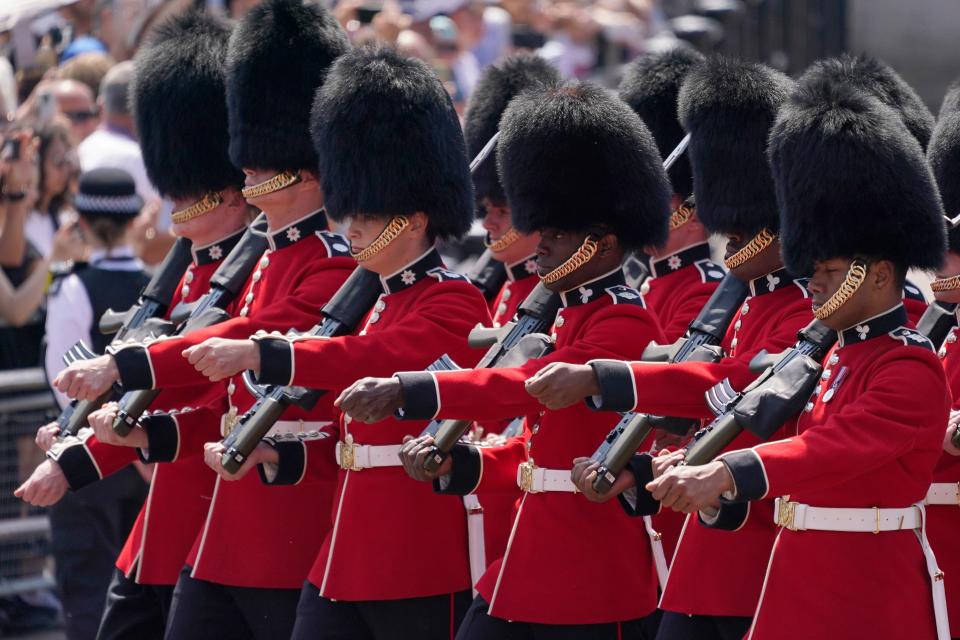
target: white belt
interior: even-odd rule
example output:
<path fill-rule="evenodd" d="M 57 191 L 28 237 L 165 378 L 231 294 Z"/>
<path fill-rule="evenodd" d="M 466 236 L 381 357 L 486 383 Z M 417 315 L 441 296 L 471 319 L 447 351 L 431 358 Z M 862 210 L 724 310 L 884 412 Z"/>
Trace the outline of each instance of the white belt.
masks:
<path fill-rule="evenodd" d="M 537 467 L 532 459 L 518 466 L 517 485 L 525 492 L 529 493 L 552 492 L 567 492 L 576 493 L 577 489 L 570 477 L 571 470 L 550 469 Z"/>
<path fill-rule="evenodd" d="M 342 469 L 357 471 L 370 468 L 402 466 L 399 456 L 401 445 L 360 445 L 354 444 L 352 435 L 347 435 L 345 440 L 337 443 L 336 452 L 336 460 Z"/>
<path fill-rule="evenodd" d="M 656 570 L 661 591 L 665 590 L 668 574 L 668 567 L 663 546 L 661 534 L 654 529 L 651 516 L 643 516 L 642 518 L 650 541 L 652 554 Z"/>
<path fill-rule="evenodd" d="M 280 435 L 298 434 L 319 431 L 333 423 L 329 421 L 314 421 L 292 420 L 282 420 L 276 422 L 268 432 L 265 437 L 272 437 Z"/>
<path fill-rule="evenodd" d="M 960 483 L 932 483 L 924 501 L 925 505 L 949 505 L 956 506 L 960 505 Z"/>
<path fill-rule="evenodd" d="M 943 579 L 944 575 L 939 569 L 937 561 L 926 536 L 925 509 L 921 502 L 906 508 L 820 508 L 777 498 L 774 519 L 775 523 L 792 531 L 815 530 L 849 532 L 866 532 L 878 534 L 882 531 L 913 530 L 921 546 L 931 582 L 932 596 L 938 640 L 951 640 Z"/>
<path fill-rule="evenodd" d="M 463 497 L 463 503 L 465 508 L 467 521 L 468 547 L 470 570 L 474 596 L 478 595 L 475 586 L 486 571 L 487 564 L 485 552 L 484 511 L 477 496 L 472 494 Z"/>

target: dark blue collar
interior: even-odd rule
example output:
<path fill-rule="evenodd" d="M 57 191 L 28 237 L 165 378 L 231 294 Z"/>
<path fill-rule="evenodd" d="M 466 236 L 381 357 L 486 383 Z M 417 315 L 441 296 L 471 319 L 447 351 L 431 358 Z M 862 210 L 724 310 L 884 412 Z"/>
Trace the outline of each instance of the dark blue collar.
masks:
<path fill-rule="evenodd" d="M 535 253 L 527 257 L 510 265 L 505 265 L 508 280 L 515 281 L 537 274 L 537 257 Z"/>
<path fill-rule="evenodd" d="M 625 286 L 625 278 L 621 267 L 583 284 L 576 288 L 561 293 L 560 297 L 564 308 L 585 304 L 600 298 L 610 287 Z"/>
<path fill-rule="evenodd" d="M 684 248 L 670 255 L 654 259 L 650 258 L 650 270 L 653 277 L 661 277 L 677 271 L 685 267 L 690 266 L 701 260 L 707 260 L 711 258 L 709 243 L 705 241 Z"/>
<path fill-rule="evenodd" d="M 388 276 L 381 276 L 381 281 L 387 294 L 395 293 L 411 286 L 429 276 L 430 272 L 444 266 L 441 256 L 435 248 L 431 248 L 415 260 Z"/>
<path fill-rule="evenodd" d="M 792 286 L 796 284 L 795 279 L 785 268 L 781 268 L 764 276 L 759 277 L 753 280 L 748 283 L 751 296 L 761 296 L 778 290 L 788 286 Z"/>
<path fill-rule="evenodd" d="M 839 339 L 841 347 L 865 341 L 875 337 L 885 335 L 906 324 L 908 317 L 904 306 L 902 303 L 889 310 L 865 320 L 840 332 Z"/>
<path fill-rule="evenodd" d="M 243 236 L 247 228 L 242 228 L 231 235 L 212 243 L 198 247 L 195 246 L 191 248 L 194 262 L 197 266 L 213 263 L 219 261 L 229 254 Z"/>
<path fill-rule="evenodd" d="M 268 230 L 266 236 L 271 250 L 277 250 L 291 245 L 313 235 L 317 232 L 328 230 L 328 225 L 325 210 L 319 209 L 293 222 L 278 230 Z"/>

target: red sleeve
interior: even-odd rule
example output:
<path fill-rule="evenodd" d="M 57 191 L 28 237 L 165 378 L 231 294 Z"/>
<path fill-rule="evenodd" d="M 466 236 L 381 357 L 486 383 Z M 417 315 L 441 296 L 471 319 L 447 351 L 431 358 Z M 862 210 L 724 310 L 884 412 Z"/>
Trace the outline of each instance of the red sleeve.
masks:
<path fill-rule="evenodd" d="M 691 322 L 703 308 L 718 285 L 714 282 L 690 286 L 694 291 L 676 306 L 669 318 L 659 318 L 667 343 L 673 343 L 685 334 Z"/>
<path fill-rule="evenodd" d="M 182 411 L 162 412 L 143 417 L 140 421 L 141 427 L 147 432 L 148 446 L 140 451 L 140 457 L 145 462 L 172 462 L 189 457 L 202 456 L 204 444 L 221 440 L 221 420 L 228 407 L 224 393 L 203 406 Z"/>
<path fill-rule="evenodd" d="M 335 423 L 317 431 L 302 434 L 268 437 L 263 440 L 275 448 L 278 454 L 278 464 L 260 465 L 258 469 L 262 480 L 265 484 L 278 485 L 335 483 L 339 469 L 335 452 L 338 441 L 338 430 Z"/>

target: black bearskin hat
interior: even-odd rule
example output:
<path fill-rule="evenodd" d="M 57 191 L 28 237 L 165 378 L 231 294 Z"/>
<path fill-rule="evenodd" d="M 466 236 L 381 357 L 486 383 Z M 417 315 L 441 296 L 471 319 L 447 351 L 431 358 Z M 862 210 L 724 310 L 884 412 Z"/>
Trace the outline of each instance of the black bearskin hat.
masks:
<path fill-rule="evenodd" d="M 131 98 L 145 166 L 150 180 L 163 196 L 177 198 L 190 198 L 231 186 L 242 187 L 244 174 L 229 161 L 228 150 L 227 113 L 225 95 L 225 58 L 230 29 L 224 22 L 196 11 L 191 11 L 166 21 L 154 31 L 148 43 L 135 57 Z"/>
<path fill-rule="evenodd" d="M 310 110 L 315 93 L 333 61 L 349 49 L 348 38 L 336 20 L 326 9 L 308 0 L 267 0 L 251 10 L 237 26 L 231 39 L 228 54 L 227 100 L 229 109 L 230 157 L 237 167 L 296 171 L 302 169 L 315 170 L 317 158 L 309 138 Z"/>
<path fill-rule="evenodd" d="M 703 55 L 692 49 L 678 47 L 659 53 L 649 54 L 638 58 L 628 66 L 619 86 L 619 95 L 641 118 L 654 136 L 662 158 L 666 159 L 685 136 L 677 115 L 677 100 L 682 83 L 690 69 L 704 60 Z M 668 171 L 674 193 L 685 198 L 693 193 L 693 182 L 689 159 L 685 151 Z"/>
<path fill-rule="evenodd" d="M 799 79 L 798 83 L 803 84 L 821 79 L 838 83 L 850 84 L 856 88 L 868 92 L 897 112 L 910 132 L 926 150 L 935 122 L 933 115 L 913 89 L 890 66 L 879 60 L 868 56 L 856 56 L 845 54 L 839 57 L 820 60 L 813 63 Z"/>
<path fill-rule="evenodd" d="M 465 117 L 464 128 L 468 157 L 474 158 L 498 131 L 500 119 L 510 100 L 523 91 L 539 85 L 554 86 L 560 82 L 560 73 L 542 58 L 527 54 L 516 54 L 486 69 L 472 93 Z M 495 153 L 474 170 L 473 177 L 475 196 L 478 201 L 488 198 L 496 204 L 504 204 L 506 200 L 497 172 Z"/>
<path fill-rule="evenodd" d="M 811 274 L 815 260 L 860 256 L 887 259 L 905 268 L 935 269 L 941 264 L 946 243 L 943 213 L 934 180 L 920 145 L 894 111 L 870 94 L 849 85 L 820 80 L 800 86 L 783 107 L 771 132 L 769 153 L 781 214 L 781 245 L 786 267 L 795 274 Z"/>
<path fill-rule="evenodd" d="M 337 222 L 355 214 L 398 215 L 423 211 L 429 219 L 429 227 L 433 236 L 447 239 L 460 237 L 469 229 L 473 216 L 473 195 L 463 136 L 451 99 L 433 71 L 421 61 L 405 57 L 384 46 L 357 49 L 341 57 L 333 66 L 314 103 L 311 126 L 327 213 Z"/>
<path fill-rule="evenodd" d="M 955 218 L 960 215 L 960 79 L 949 87 L 939 112 L 939 117 L 928 147 L 928 158 L 935 178 L 939 186 L 939 190 L 945 212 L 948 217 Z M 949 250 L 960 254 L 960 226 L 948 230 Z"/>
<path fill-rule="evenodd" d="M 753 235 L 765 228 L 776 234 L 779 225 L 774 189 L 766 156 L 767 135 L 780 106 L 795 85 L 788 77 L 762 64 L 734 60 L 717 56 L 709 59 L 689 72 L 680 91 L 678 105 L 680 120 L 692 137 L 688 151 L 693 171 L 698 218 L 713 233 L 736 232 Z"/>
<path fill-rule="evenodd" d="M 671 190 L 654 139 L 637 115 L 613 95 L 590 83 L 576 83 L 564 86 L 525 92 L 511 102 L 501 121 L 501 136 L 498 143 L 498 165 L 515 228 L 526 233 L 548 227 L 570 230 L 584 230 L 599 224 L 608 226 L 627 251 L 662 245 L 667 237 Z"/>

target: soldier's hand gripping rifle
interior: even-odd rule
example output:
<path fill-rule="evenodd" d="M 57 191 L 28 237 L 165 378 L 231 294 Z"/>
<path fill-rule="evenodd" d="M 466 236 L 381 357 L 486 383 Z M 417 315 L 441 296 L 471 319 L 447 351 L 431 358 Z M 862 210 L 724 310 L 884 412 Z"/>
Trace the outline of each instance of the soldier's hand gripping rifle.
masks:
<path fill-rule="evenodd" d="M 735 315 L 746 297 L 748 290 L 745 283 L 728 273 L 698 315 L 691 323 L 685 335 L 672 345 L 652 345 L 645 350 L 641 358 L 645 361 L 677 363 L 682 362 L 717 362 L 722 356 L 718 347 Z M 696 424 L 695 420 L 657 416 L 641 413 L 627 412 L 611 431 L 590 458 L 600 464 L 593 486 L 596 491 L 603 493 L 610 490 L 617 475 L 622 471 L 638 448 L 654 428 L 660 428 L 679 435 L 685 434 Z"/>
<path fill-rule="evenodd" d="M 289 406 L 295 405 L 307 410 L 313 407 L 326 391 L 289 386 L 270 386 L 262 393 L 256 403 L 241 416 L 234 428 L 223 441 L 225 451 L 221 458 L 222 467 L 230 473 L 236 473 L 250 454 Z M 352 333 L 376 302 L 383 289 L 378 275 L 359 266 L 321 309 L 322 321 L 306 334 L 317 337 L 335 337 Z"/>
<path fill-rule="evenodd" d="M 175 335 L 184 335 L 197 329 L 215 325 L 230 318 L 225 309 L 237 298 L 268 245 L 265 233 L 266 219 L 262 213 L 250 226 L 236 245 L 220 264 L 211 279 L 208 291 L 194 303 L 181 303 L 172 311 L 170 326 L 176 328 Z M 139 419 L 160 393 L 159 389 L 128 391 L 120 400 L 119 412 L 111 427 L 120 436 L 127 436 Z"/>
<path fill-rule="evenodd" d="M 164 335 L 165 324 L 158 321 L 167 311 L 181 278 L 192 260 L 190 240 L 182 238 L 176 241 L 141 293 L 137 302 L 125 312 L 119 312 L 109 309 L 102 315 L 98 326 L 103 334 L 115 334 L 111 344 L 117 344 L 129 340 L 140 340 L 149 336 Z M 61 437 L 75 435 L 85 425 L 90 414 L 110 398 L 115 391 L 112 389 L 93 401 L 74 401 L 63 410 L 57 420 Z M 97 356 L 82 343 L 77 343 L 63 359 L 68 365 L 74 361 Z"/>
<path fill-rule="evenodd" d="M 477 328 L 470 334 L 470 345 L 476 347 L 489 347 L 487 352 L 474 369 L 516 367 L 533 358 L 540 357 L 552 349 L 549 340 L 544 340 L 542 335 L 552 326 L 561 303 L 559 294 L 551 292 L 544 284 L 540 282 L 520 305 L 515 320 L 498 329 Z M 438 469 L 453 447 L 469 429 L 473 421 L 467 420 L 434 420 L 427 425 L 420 435 L 431 435 L 434 439 L 433 449 L 424 462 L 424 468 L 432 473 Z"/>

